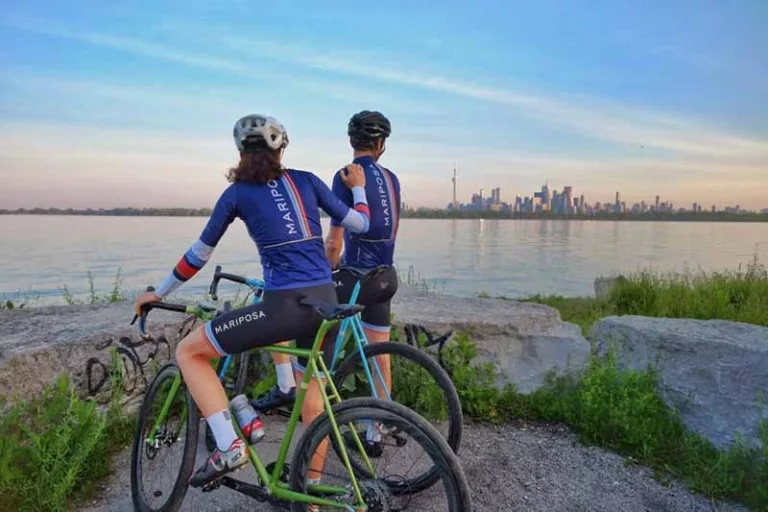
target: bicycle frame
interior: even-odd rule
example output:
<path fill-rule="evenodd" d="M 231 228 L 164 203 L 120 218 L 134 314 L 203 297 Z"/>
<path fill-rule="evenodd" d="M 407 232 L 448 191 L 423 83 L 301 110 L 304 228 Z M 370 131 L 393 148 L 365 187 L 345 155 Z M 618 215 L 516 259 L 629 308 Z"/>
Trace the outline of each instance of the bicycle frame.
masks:
<path fill-rule="evenodd" d="M 280 500 L 320 505 L 353 511 L 367 509 L 364 501 L 332 408 L 331 399 L 336 403 L 341 402 L 341 398 L 322 357 L 322 343 L 329 329 L 339 322 L 324 320 L 317 332 L 312 349 L 303 349 L 273 345 L 260 348 L 267 351 L 308 358 L 308 369 L 297 391 L 296 401 L 286 430 L 272 474 L 270 475 L 254 448 L 243 435 L 237 422 L 233 422 L 239 437 L 244 440 L 248 447 L 249 457 L 263 487 L 267 488 L 270 494 Z M 323 402 L 325 411 L 329 417 L 334 437 L 339 448 L 341 457 L 350 476 L 354 492 L 359 505 L 355 507 L 327 499 L 293 491 L 279 478 L 283 471 L 291 442 L 298 424 L 302 407 L 311 378 L 322 376 L 328 382 L 331 392 L 329 396 L 324 386 L 318 386 Z M 180 372 L 173 381 L 170 392 L 145 442 L 151 445 L 155 445 L 155 435 L 164 422 L 181 386 L 182 378 Z M 346 488 L 326 485 L 311 485 L 307 488 L 320 493 L 342 495 L 348 492 Z M 356 429 L 351 428 L 358 450 L 371 474 L 375 476 L 375 471 L 365 451 Z M 190 306 L 187 311 L 194 315 L 199 308 L 195 306 Z"/>
<path fill-rule="evenodd" d="M 351 317 L 344 318 L 340 323 L 331 364 L 330 373 L 334 372 L 342 349 L 347 339 L 347 332 L 350 328 L 357 348 L 360 354 L 366 377 L 369 383 L 374 382 L 369 364 L 363 353 L 364 347 L 368 345 L 368 341 L 365 335 L 360 314 L 359 313 Z M 391 392 L 387 387 L 378 362 L 373 358 L 374 369 L 379 382 L 386 395 L 385 399 L 391 400 Z M 362 280 L 358 279 L 353 289 L 348 305 L 356 304 L 362 284 Z M 252 290 L 263 289 L 265 284 L 262 280 L 251 278 L 245 278 L 246 283 Z M 220 380 L 226 375 L 233 356 L 227 355 L 219 373 Z M 377 386 L 371 385 L 374 397 L 379 398 Z M 255 294 L 251 304 L 256 304 L 260 302 L 261 298 Z M 264 348 L 273 352 L 280 352 L 280 350 Z"/>
<path fill-rule="evenodd" d="M 333 373 L 339 358 L 340 351 L 345 344 L 347 337 L 347 329 L 351 327 L 356 346 L 360 354 L 366 376 L 369 383 L 374 383 L 367 359 L 364 356 L 364 347 L 368 345 L 368 341 L 363 328 L 360 312 L 354 316 L 342 319 L 336 339 L 330 373 Z M 391 400 L 391 393 L 387 387 L 377 361 L 373 359 L 374 368 L 380 384 L 386 395 L 386 400 Z M 362 284 L 362 280 L 358 279 L 351 295 L 349 303 L 351 305 L 356 304 Z M 379 398 L 376 386 L 372 385 L 374 398 Z"/>

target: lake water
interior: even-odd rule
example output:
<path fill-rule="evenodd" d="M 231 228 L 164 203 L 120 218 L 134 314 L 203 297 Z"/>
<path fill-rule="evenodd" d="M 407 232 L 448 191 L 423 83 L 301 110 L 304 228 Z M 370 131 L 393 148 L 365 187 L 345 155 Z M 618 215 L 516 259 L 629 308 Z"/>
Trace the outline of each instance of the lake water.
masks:
<path fill-rule="evenodd" d="M 538 293 L 577 296 L 592 295 L 594 277 L 619 272 L 629 272 L 649 267 L 664 271 L 688 268 L 733 269 L 750 261 L 756 253 L 761 262 L 768 262 L 768 224 L 752 223 L 632 222 L 537 220 L 446 220 L 402 219 L 395 262 L 402 273 L 412 267 L 438 291 L 460 295 L 474 295 L 481 292 L 516 297 Z M 0 297 L 13 298 L 17 292 L 38 297 L 41 302 L 61 302 L 60 288 L 65 285 L 77 295 L 88 290 L 87 271 L 92 271 L 97 289 L 106 293 L 120 267 L 126 289 L 134 292 L 161 281 L 203 228 L 206 218 L 4 216 L 0 216 Z M 216 263 L 232 273 L 262 276 L 257 253 L 241 222 L 236 221 L 221 241 L 209 265 L 179 291 L 185 294 L 204 294 Z M 328 219 L 324 219 L 324 232 L 328 231 Z"/>

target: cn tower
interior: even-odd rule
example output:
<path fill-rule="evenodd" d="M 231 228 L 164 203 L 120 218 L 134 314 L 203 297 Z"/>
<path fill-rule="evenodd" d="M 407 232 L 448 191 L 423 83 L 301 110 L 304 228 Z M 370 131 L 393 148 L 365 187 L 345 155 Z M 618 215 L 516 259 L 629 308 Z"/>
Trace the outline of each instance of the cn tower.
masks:
<path fill-rule="evenodd" d="M 458 210 L 457 193 L 457 174 L 456 165 L 454 161 L 453 179 L 452 177 L 453 189 L 453 200 L 452 204 L 453 206 L 453 210 L 456 211 Z"/>

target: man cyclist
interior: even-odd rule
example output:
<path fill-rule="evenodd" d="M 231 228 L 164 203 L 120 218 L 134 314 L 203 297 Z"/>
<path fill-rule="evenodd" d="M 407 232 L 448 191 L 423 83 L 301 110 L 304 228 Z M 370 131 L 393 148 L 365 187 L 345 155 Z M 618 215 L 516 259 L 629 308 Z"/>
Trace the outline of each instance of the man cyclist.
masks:
<path fill-rule="evenodd" d="M 190 485 L 200 487 L 247 463 L 249 458 L 244 442 L 236 436 L 230 415 L 228 399 L 210 360 L 293 338 L 301 348 L 311 348 L 322 317 L 312 308 L 299 303 L 305 298 L 334 305 L 337 301 L 330 266 L 324 251 L 319 212 L 320 207 L 336 222 L 350 231 L 363 233 L 369 229 L 369 218 L 365 189 L 365 175 L 360 166 L 351 164 L 340 179 L 351 190 L 353 206 L 342 203 L 317 176 L 310 172 L 284 168 L 280 162 L 288 142 L 287 131 L 276 119 L 260 115 L 248 115 L 237 121 L 233 129 L 234 142 L 240 153 L 240 164 L 229 171 L 228 178 L 232 183 L 221 195 L 203 232 L 156 291 L 144 293 L 137 298 L 135 307 L 138 314 L 144 304 L 162 299 L 195 275 L 207 262 L 217 244 L 235 218 L 242 219 L 257 247 L 263 268 L 265 290 L 262 302 L 223 314 L 190 333 L 176 347 L 176 360 L 192 397 L 206 419 L 216 440 L 217 448 L 191 478 Z M 307 426 L 324 408 L 317 383 L 313 382 L 308 391 L 301 417 Z M 242 430 L 254 443 L 263 436 L 260 419 L 256 419 Z M 325 450 L 319 449 L 311 463 L 313 468 L 322 468 Z M 319 480 L 319 469 L 308 473 L 311 480 Z"/>
<path fill-rule="evenodd" d="M 381 266 L 387 267 L 372 278 L 365 280 L 359 294 L 357 302 L 366 306 L 361 315 L 366 338 L 372 343 L 390 341 L 390 316 L 391 300 L 398 288 L 398 276 L 393 264 L 396 236 L 398 231 L 400 212 L 400 184 L 394 173 L 380 165 L 378 161 L 386 149 L 385 142 L 391 133 L 391 122 L 379 112 L 366 110 L 353 115 L 348 124 L 349 141 L 354 153 L 353 163 L 363 167 L 366 180 L 365 190 L 370 212 L 370 228 L 363 234 L 348 229 L 336 219 L 331 219 L 331 228 L 326 240 L 326 255 L 334 268 L 341 266 L 334 274 L 333 278 L 339 303 L 347 303 L 360 274 L 366 274 Z M 295 399 L 295 380 L 290 368 L 289 357 L 281 354 L 273 354 L 277 369 L 278 385 L 263 398 L 252 402 L 257 409 L 266 410 L 292 403 Z M 334 177 L 332 190 L 346 205 L 351 206 L 354 202 L 352 195 L 344 184 L 346 170 L 342 169 Z M 391 375 L 388 356 L 379 356 L 377 360 L 387 387 L 391 390 Z M 366 439 L 373 443 L 378 442 L 378 433 L 370 428 Z M 329 342 L 324 345 L 324 352 L 333 352 Z M 342 239 L 345 253 L 341 259 Z M 384 396 L 381 389 L 378 396 Z"/>

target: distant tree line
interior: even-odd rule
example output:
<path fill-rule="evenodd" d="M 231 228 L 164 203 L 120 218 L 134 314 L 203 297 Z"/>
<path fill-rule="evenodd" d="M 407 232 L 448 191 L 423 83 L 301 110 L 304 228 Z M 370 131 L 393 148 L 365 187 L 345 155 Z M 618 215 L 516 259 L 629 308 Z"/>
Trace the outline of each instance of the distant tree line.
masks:
<path fill-rule="evenodd" d="M 12 210 L 14 211 L 0 209 L 0 215 L 66 215 L 89 216 L 160 216 L 185 217 L 210 216 L 212 210 L 209 208 L 194 209 L 190 208 L 142 208 L 76 209 L 43 208 L 23 209 Z"/>
<path fill-rule="evenodd" d="M 768 222 L 768 215 L 760 213 L 703 212 L 695 213 L 691 211 L 681 212 L 654 212 L 638 213 L 597 212 L 591 215 L 583 214 L 557 214 L 550 212 L 522 213 L 523 212 L 513 213 L 501 211 L 462 211 L 456 212 L 445 209 L 421 209 L 402 211 L 401 218 L 450 219 L 520 219 L 585 220 L 638 221 L 677 221 Z"/>
<path fill-rule="evenodd" d="M 640 221 L 711 221 L 724 222 L 768 222 L 768 215 L 760 213 L 703 212 L 695 213 L 691 211 L 679 212 L 658 212 L 634 213 L 598 212 L 591 215 L 581 214 L 556 214 L 549 212 L 527 213 L 514 213 L 499 211 L 464 211 L 456 212 L 444 209 L 410 209 L 402 211 L 401 218 L 452 219 L 536 219 L 591 220 Z M 13 210 L 0 209 L 0 215 L 65 215 L 88 216 L 154 216 L 177 217 L 208 217 L 211 213 L 211 208 L 133 208 L 81 209 L 38 208 L 22 209 Z M 325 213 L 321 211 L 321 217 L 327 217 Z"/>

